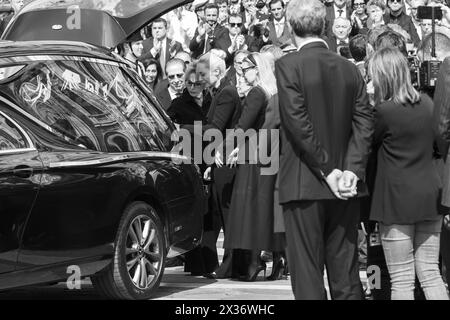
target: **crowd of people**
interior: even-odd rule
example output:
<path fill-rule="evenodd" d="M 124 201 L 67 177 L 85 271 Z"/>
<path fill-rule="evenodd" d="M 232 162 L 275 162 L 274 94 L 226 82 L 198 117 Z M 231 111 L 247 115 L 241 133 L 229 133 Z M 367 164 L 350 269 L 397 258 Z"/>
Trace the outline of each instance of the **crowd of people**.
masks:
<path fill-rule="evenodd" d="M 201 132 L 217 128 L 225 138 L 229 129 L 281 129 L 281 140 L 264 147 L 280 153 L 280 171 L 274 175 L 261 175 L 261 165 L 246 161 L 237 163 L 240 149 L 249 147 L 228 141 L 235 149 L 229 154 L 215 153 L 215 165 L 200 164 L 200 168 L 210 189 L 209 209 L 204 218 L 204 236 L 200 246 L 185 256 L 185 271 L 197 276 L 254 281 L 267 269 L 266 262 L 273 260 L 272 273 L 265 279 L 277 280 L 290 275 L 296 299 L 326 299 L 323 277 L 325 265 L 332 299 L 363 299 L 364 295 L 358 271 L 370 262 L 367 252 L 375 235 L 382 246 L 390 279 L 391 299 L 413 299 L 416 276 L 427 299 L 449 299 L 439 264 L 440 252 L 447 267 L 446 277 L 449 281 L 449 251 L 449 229 L 448 212 L 439 203 L 445 177 L 442 168 L 447 148 L 434 148 L 439 140 L 432 97 L 420 91 L 411 75 L 411 57 L 420 61 L 435 59 L 443 61 L 450 52 L 450 8 L 438 0 L 336 0 L 332 1 L 302 0 L 195 0 L 192 4 L 181 7 L 156 20 L 117 50 L 142 76 L 154 91 L 167 113 L 179 128 L 188 130 L 196 140 L 194 123 L 202 123 Z M 435 21 L 436 54 L 432 55 L 431 19 L 418 19 L 419 6 L 435 6 L 442 10 L 443 18 Z M 224 258 L 219 266 L 216 245 L 220 229 L 224 230 Z"/>
<path fill-rule="evenodd" d="M 444 61 L 434 99 L 420 90 L 411 75 L 411 59 L 443 61 L 450 53 L 450 7 L 442 0 L 195 0 L 156 19 L 116 50 L 145 80 L 178 128 L 188 130 L 194 139 L 204 140 L 196 135 L 195 123 L 201 123 L 201 133 L 217 128 L 225 138 L 229 129 L 280 130 L 280 141 L 259 142 L 258 148 L 267 148 L 280 153 L 279 173 L 271 175 L 261 175 L 262 165 L 239 159 L 248 142 L 240 144 L 225 139 L 224 144 L 231 144 L 234 150 L 230 154 L 214 153 L 214 165 L 203 163 L 199 166 L 209 189 L 208 211 L 204 217 L 204 234 L 201 245 L 184 256 L 185 272 L 209 278 L 232 278 L 242 281 L 256 281 L 260 273 L 266 271 L 268 261 L 272 260 L 272 271 L 266 280 L 279 280 L 290 274 L 293 291 L 296 299 L 326 299 L 323 275 L 326 266 L 331 299 L 364 299 L 364 294 L 359 275 L 360 268 L 371 263 L 367 253 L 376 240 L 382 245 L 390 280 L 392 299 L 414 299 L 416 275 L 427 299 L 449 299 L 441 271 L 439 256 L 446 266 L 444 278 L 450 280 L 450 223 L 447 209 L 450 205 L 450 170 L 445 163 L 449 142 L 450 60 Z M 432 35 L 432 19 L 419 19 L 419 6 L 439 7 L 443 14 Z M 223 228 L 225 254 L 220 265 L 215 244 Z M 431 51 L 433 35 L 436 41 L 435 53 Z"/>

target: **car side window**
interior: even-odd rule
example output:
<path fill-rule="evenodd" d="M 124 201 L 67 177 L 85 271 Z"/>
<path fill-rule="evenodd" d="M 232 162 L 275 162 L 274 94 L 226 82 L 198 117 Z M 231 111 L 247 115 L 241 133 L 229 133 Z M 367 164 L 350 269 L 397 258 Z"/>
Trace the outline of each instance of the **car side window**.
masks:
<path fill-rule="evenodd" d="M 161 138 L 161 132 L 168 129 L 167 123 L 157 114 L 147 108 L 143 94 L 136 88 L 118 64 L 104 62 L 100 60 L 90 61 L 80 59 L 38 62 L 28 65 L 20 78 L 0 89 L 7 93 L 15 95 L 27 111 L 42 121 L 64 139 L 87 149 L 111 152 L 158 151 L 164 150 L 164 144 Z"/>
<path fill-rule="evenodd" d="M 7 151 L 19 149 L 25 149 L 30 147 L 27 142 L 24 136 L 17 126 L 11 121 L 2 114 L 0 112 L 0 151 Z"/>

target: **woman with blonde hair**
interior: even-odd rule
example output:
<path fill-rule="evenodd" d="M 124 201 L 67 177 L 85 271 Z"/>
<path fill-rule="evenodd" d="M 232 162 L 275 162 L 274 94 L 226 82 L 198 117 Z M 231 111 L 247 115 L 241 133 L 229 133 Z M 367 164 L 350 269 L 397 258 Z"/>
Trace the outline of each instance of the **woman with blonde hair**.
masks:
<path fill-rule="evenodd" d="M 419 94 L 412 86 L 408 64 L 406 58 L 398 49 L 383 48 L 373 53 L 368 66 L 368 74 L 372 78 L 375 90 L 376 118 L 374 141 L 374 148 L 377 153 L 377 169 L 371 207 L 370 219 L 379 222 L 382 245 L 392 284 L 391 299 L 413 300 L 416 273 L 427 299 L 449 299 L 438 265 L 439 253 L 439 242 L 442 223 L 442 217 L 438 212 L 438 200 L 440 184 L 439 176 L 433 160 L 433 147 L 436 137 L 432 126 L 433 102 L 427 95 Z"/>
<path fill-rule="evenodd" d="M 260 170 L 253 158 L 247 157 L 252 155 L 257 146 L 251 144 L 255 139 L 249 138 L 230 154 L 227 158 L 227 165 L 234 166 L 239 159 L 230 207 L 229 217 L 226 227 L 228 233 L 224 242 L 224 247 L 228 249 L 240 249 L 241 253 L 238 269 L 239 280 L 246 281 L 255 281 L 259 273 L 266 270 L 266 264 L 262 261 L 260 256 L 261 250 L 274 251 L 282 251 L 284 247 L 283 238 L 277 239 L 274 233 L 272 211 L 266 211 L 266 215 L 261 215 L 258 209 L 258 195 L 261 190 L 257 189 Z M 246 82 L 252 89 L 248 92 L 244 101 L 241 115 L 235 129 L 240 129 L 249 134 L 251 129 L 258 131 L 264 123 L 267 105 L 272 96 L 277 94 L 276 80 L 270 64 L 270 58 L 269 54 L 253 53 L 245 58 L 242 63 L 242 72 Z M 215 160 L 218 167 L 224 164 L 220 158 Z"/>

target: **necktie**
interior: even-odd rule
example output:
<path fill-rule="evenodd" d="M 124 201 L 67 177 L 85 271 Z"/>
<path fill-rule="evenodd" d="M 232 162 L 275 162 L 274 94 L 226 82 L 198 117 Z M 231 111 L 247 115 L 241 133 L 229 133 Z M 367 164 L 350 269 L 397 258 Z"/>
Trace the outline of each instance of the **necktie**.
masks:
<path fill-rule="evenodd" d="M 341 17 L 343 13 L 343 9 L 338 9 L 339 15 L 339 17 Z"/>

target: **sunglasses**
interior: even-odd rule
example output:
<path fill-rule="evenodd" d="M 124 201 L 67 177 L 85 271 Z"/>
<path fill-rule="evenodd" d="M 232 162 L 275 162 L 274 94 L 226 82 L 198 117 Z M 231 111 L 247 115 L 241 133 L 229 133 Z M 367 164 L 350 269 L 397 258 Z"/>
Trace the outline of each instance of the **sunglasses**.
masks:
<path fill-rule="evenodd" d="M 172 75 L 168 75 L 168 78 L 171 80 L 175 79 L 175 77 L 179 79 L 183 78 L 184 76 L 184 74 L 176 74 Z"/>
<path fill-rule="evenodd" d="M 230 25 L 229 23 L 230 27 L 241 27 L 242 25 L 242 23 L 230 23 Z"/>
<path fill-rule="evenodd" d="M 402 0 L 389 0 L 389 2 L 394 3 L 402 3 Z"/>
<path fill-rule="evenodd" d="M 203 86 L 204 83 L 202 82 L 197 82 L 187 81 L 186 84 L 188 87 L 192 87 L 193 86 L 198 88 L 202 86 Z"/>
<path fill-rule="evenodd" d="M 365 3 L 356 3 L 355 2 L 354 7 L 364 7 L 365 5 Z"/>
<path fill-rule="evenodd" d="M 251 67 L 243 68 L 242 69 L 243 74 L 245 74 L 249 71 L 256 68 L 256 66 L 249 66 Z"/>

